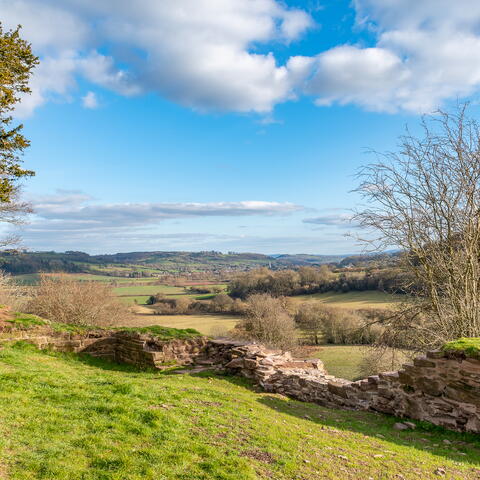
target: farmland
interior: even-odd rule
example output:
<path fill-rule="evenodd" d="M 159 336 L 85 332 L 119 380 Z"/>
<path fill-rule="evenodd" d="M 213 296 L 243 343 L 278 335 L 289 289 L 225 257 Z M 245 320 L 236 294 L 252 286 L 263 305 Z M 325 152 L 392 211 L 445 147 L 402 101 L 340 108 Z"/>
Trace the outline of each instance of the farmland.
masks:
<path fill-rule="evenodd" d="M 240 320 L 239 316 L 223 314 L 179 315 L 153 315 L 151 310 L 141 306 L 136 309 L 137 314 L 131 317 L 127 326 L 136 326 L 159 325 L 177 328 L 193 328 L 206 335 L 225 335 L 227 331 L 231 330 Z"/>
<path fill-rule="evenodd" d="M 312 301 L 322 303 L 330 307 L 348 309 L 354 310 L 371 308 L 384 309 L 390 308 L 396 304 L 406 301 L 408 297 L 404 295 L 394 295 L 378 291 L 353 291 L 345 293 L 334 292 L 320 293 L 308 295 L 301 295 L 290 297 L 294 304 L 298 304 L 303 302 Z"/>

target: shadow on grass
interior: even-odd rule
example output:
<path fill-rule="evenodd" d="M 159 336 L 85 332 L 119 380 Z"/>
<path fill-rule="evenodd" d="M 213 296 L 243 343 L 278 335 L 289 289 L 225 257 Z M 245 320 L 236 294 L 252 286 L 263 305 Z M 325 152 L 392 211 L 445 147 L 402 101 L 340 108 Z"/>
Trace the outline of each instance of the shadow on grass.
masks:
<path fill-rule="evenodd" d="M 413 421 L 417 426 L 415 430 L 398 431 L 393 429 L 394 424 L 402 419 L 374 412 L 343 410 L 326 408 L 313 403 L 302 402 L 281 396 L 269 395 L 262 395 L 258 400 L 258 402 L 280 413 L 287 414 L 318 425 L 324 428 L 355 432 L 384 441 L 407 447 L 411 447 L 458 462 L 480 465 L 480 435 L 453 432 L 426 422 Z"/>

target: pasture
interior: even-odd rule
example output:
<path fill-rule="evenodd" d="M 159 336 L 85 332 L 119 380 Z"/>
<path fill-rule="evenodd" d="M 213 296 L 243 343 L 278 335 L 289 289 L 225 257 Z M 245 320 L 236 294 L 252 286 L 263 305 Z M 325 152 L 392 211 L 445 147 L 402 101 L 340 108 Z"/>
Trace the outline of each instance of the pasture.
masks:
<path fill-rule="evenodd" d="M 407 300 L 406 295 L 394 295 L 378 291 L 356 291 L 344 293 L 336 292 L 319 293 L 307 295 L 301 295 L 289 297 L 294 306 L 304 302 L 308 302 L 313 301 L 321 303 L 331 307 L 355 310 L 362 309 L 387 309 L 391 308 L 397 304 Z"/>
<path fill-rule="evenodd" d="M 163 315 L 154 315 L 151 310 L 146 307 L 138 306 L 136 309 L 136 314 L 129 319 L 128 324 L 123 326 L 135 327 L 155 325 L 159 325 L 183 329 L 188 328 L 193 328 L 205 335 L 210 335 L 217 336 L 225 334 L 235 326 L 240 321 L 241 317 L 233 315 L 223 314 Z"/>

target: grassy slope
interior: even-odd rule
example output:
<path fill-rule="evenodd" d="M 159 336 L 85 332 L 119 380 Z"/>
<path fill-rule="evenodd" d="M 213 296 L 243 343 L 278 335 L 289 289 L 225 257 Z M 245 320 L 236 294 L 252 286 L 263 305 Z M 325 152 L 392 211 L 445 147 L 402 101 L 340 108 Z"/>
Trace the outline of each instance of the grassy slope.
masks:
<path fill-rule="evenodd" d="M 449 479 L 475 479 L 480 475 L 480 444 L 477 438 L 436 429 L 399 432 L 391 429 L 395 419 L 369 413 L 331 410 L 286 399 L 278 395 L 255 393 L 245 381 L 234 377 L 170 375 L 157 372 L 144 372 L 91 359 L 35 351 L 30 347 L 6 347 L 0 353 L 0 478 L 14 479 L 77 480 L 204 479 L 247 480 L 255 479 L 302 480 L 325 479 L 393 479 L 398 472 L 406 479 L 438 479 L 434 472 L 439 467 L 445 468 Z"/>

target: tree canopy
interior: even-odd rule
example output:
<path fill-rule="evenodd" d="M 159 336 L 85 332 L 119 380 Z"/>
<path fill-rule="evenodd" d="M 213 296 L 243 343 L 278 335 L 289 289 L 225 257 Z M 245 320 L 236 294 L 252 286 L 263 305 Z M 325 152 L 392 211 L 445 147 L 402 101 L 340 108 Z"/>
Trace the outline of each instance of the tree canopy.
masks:
<path fill-rule="evenodd" d="M 23 124 L 13 125 L 12 112 L 20 100 L 22 95 L 30 93 L 29 80 L 33 70 L 38 63 L 38 58 L 32 52 L 30 43 L 20 37 L 20 26 L 13 30 L 5 31 L 0 22 L 0 202 L 9 203 L 13 200 L 16 189 L 16 181 L 23 177 L 35 175 L 33 171 L 22 168 L 21 156 L 30 143 L 28 139 L 22 134 Z"/>

